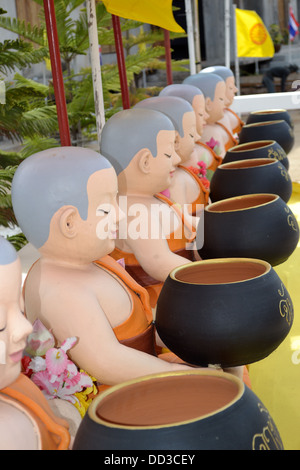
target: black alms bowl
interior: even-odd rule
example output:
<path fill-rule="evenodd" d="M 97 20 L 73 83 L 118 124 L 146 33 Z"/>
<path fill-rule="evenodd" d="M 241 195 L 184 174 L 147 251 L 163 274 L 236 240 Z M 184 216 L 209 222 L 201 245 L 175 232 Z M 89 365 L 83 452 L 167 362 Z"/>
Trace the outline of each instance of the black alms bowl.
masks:
<path fill-rule="evenodd" d="M 263 158 L 275 159 L 279 161 L 288 171 L 289 167 L 289 161 L 287 156 L 285 152 L 278 142 L 271 140 L 260 140 L 238 145 L 228 150 L 223 160 L 223 163 L 228 163 L 237 161 L 241 160 Z"/>
<path fill-rule="evenodd" d="M 222 164 L 216 169 L 212 177 L 210 185 L 210 200 L 214 202 L 236 196 L 251 194 L 264 193 L 278 194 L 287 204 L 292 194 L 292 182 L 289 174 L 285 167 L 280 162 L 275 159 L 269 159 L 257 158 L 259 159 L 244 160 Z"/>
<path fill-rule="evenodd" d="M 197 241 L 198 245 L 203 240 L 202 249 L 199 245 L 198 253 L 202 259 L 237 257 L 252 258 L 265 260 L 273 266 L 279 265 L 287 260 L 295 250 L 299 241 L 299 229 L 297 221 L 292 211 L 279 196 L 272 194 L 254 194 L 233 197 L 216 202 L 207 206 L 204 211 L 204 224 L 198 226 Z"/>
<path fill-rule="evenodd" d="M 157 331 L 164 344 L 175 354 L 188 363 L 200 366 L 215 364 L 225 367 L 234 367 L 259 361 L 271 354 L 287 336 L 292 326 L 294 314 L 292 300 L 283 283 L 271 265 L 261 260 L 236 258 L 194 262 L 177 268 L 171 272 L 164 284 L 157 303 L 156 322 Z"/>
<path fill-rule="evenodd" d="M 289 125 L 292 129 L 294 127 L 291 116 L 290 115 L 287 110 L 283 109 L 272 109 L 268 110 L 264 110 L 254 111 L 250 113 L 246 121 L 246 124 L 250 124 L 260 122 L 270 121 L 277 120 L 285 120 Z"/>
<path fill-rule="evenodd" d="M 277 428 L 268 411 L 256 395 L 239 380 L 232 375 L 220 371 L 187 371 L 161 374 L 144 377 L 112 387 L 94 399 L 82 421 L 76 435 L 73 450 L 89 450 L 118 451 L 146 450 L 142 462 L 159 465 L 174 463 L 191 465 L 193 461 L 186 456 L 186 460 L 181 460 L 181 450 L 283 450 L 283 444 Z M 164 452 L 149 454 L 149 450 L 175 451 L 176 459 Z M 113 464 L 114 454 L 106 454 L 106 462 Z M 127 452 L 126 463 L 130 462 L 134 466 Z"/>
<path fill-rule="evenodd" d="M 294 145 L 295 139 L 293 129 L 289 126 L 285 120 L 279 120 L 275 121 L 268 121 L 245 125 L 239 135 L 239 140 L 240 144 L 241 144 L 253 141 L 266 140 L 275 140 L 284 150 L 288 154 L 292 149 Z"/>

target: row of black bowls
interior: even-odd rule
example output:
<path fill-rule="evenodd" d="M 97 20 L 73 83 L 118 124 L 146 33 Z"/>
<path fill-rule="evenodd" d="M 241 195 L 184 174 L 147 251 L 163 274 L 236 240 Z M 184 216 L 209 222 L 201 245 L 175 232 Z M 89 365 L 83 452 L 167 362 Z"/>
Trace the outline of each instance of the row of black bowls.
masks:
<path fill-rule="evenodd" d="M 156 324 L 159 335 L 167 346 L 187 363 L 205 367 L 215 363 L 224 368 L 233 367 L 260 361 L 276 350 L 290 332 L 294 317 L 294 310 L 292 300 L 284 284 L 275 271 L 274 266 L 284 263 L 296 249 L 299 241 L 299 228 L 296 218 L 288 205 L 292 192 L 292 182 L 288 172 L 287 151 L 272 136 L 265 134 L 262 141 L 257 139 L 258 132 L 256 138 L 229 150 L 222 165 L 216 170 L 211 182 L 211 203 L 204 210 L 204 223 L 198 225 L 197 246 L 202 261 L 185 265 L 173 270 L 164 284 L 157 305 Z M 252 131 L 256 124 L 248 124 Z M 290 125 L 284 120 L 284 128 Z M 264 125 L 256 125 L 259 131 Z M 272 127 L 267 120 L 267 129 Z M 278 121 L 274 119 L 274 125 L 278 126 Z"/>
<path fill-rule="evenodd" d="M 204 222 L 199 227 L 197 245 L 200 256 L 204 259 L 208 259 L 232 257 L 249 257 L 264 260 L 275 266 L 286 261 L 296 248 L 299 240 L 299 228 L 296 218 L 288 205 L 292 192 L 292 182 L 288 171 L 289 167 L 287 153 L 275 139 L 271 139 L 270 132 L 276 130 L 277 126 L 290 129 L 284 134 L 292 135 L 293 131 L 288 118 L 288 113 L 283 110 L 253 112 L 248 119 L 252 124 L 246 124 L 240 134 L 240 141 L 243 137 L 247 142 L 234 147 L 227 152 L 223 164 L 217 168 L 212 178 L 210 197 L 212 203 L 205 208 L 204 215 Z M 260 129 L 265 129 L 261 141 L 259 138 Z M 279 120 L 275 116 L 284 114 L 285 119 Z M 247 128 L 251 130 L 251 136 L 246 137 Z M 257 140 L 252 140 L 252 131 L 256 127 L 254 135 Z M 251 122 L 263 118 L 262 122 Z M 274 121 L 267 121 L 272 115 Z M 292 140 L 290 146 L 294 145 Z"/>
<path fill-rule="evenodd" d="M 115 386 L 94 399 L 81 423 L 72 450 L 97 450 L 114 451 L 147 450 L 139 459 L 149 465 L 189 465 L 198 463 L 197 459 L 200 455 L 188 455 L 181 451 L 190 450 L 283 450 L 283 444 L 279 432 L 268 411 L 255 394 L 238 379 L 231 375 L 216 371 L 192 371 L 168 373 L 148 376 Z M 133 467 L 133 453 L 127 454 L 125 462 Z M 115 454 L 106 454 L 108 459 Z M 121 456 L 116 453 L 116 459 Z"/>
<path fill-rule="evenodd" d="M 151 464 L 158 463 L 158 454 L 161 458 L 160 464 L 166 463 L 163 451 L 175 451 L 179 454 L 185 450 L 283 450 L 284 446 L 278 430 L 267 409 L 254 392 L 239 379 L 230 374 L 206 367 L 211 364 L 232 367 L 260 360 L 274 351 L 288 334 L 293 320 L 293 305 L 287 290 L 271 266 L 260 259 L 227 259 L 200 261 L 182 266 L 171 272 L 165 283 L 158 301 L 156 319 L 158 333 L 172 351 L 188 363 L 204 369 L 157 374 L 136 379 L 112 387 L 94 399 L 78 430 L 72 450 L 142 450 L 151 451 Z"/>
<path fill-rule="evenodd" d="M 262 113 L 253 113 L 240 133 L 239 138 L 239 143 L 241 144 L 255 141 L 270 140 L 275 140 L 283 149 L 287 154 L 292 150 L 295 140 L 293 127 L 287 122 L 287 119 L 279 119 L 279 114 L 268 112 Z"/>
<path fill-rule="evenodd" d="M 294 250 L 299 240 L 299 231 L 296 219 L 286 204 L 291 196 L 292 187 L 288 172 L 288 161 L 285 150 L 271 137 L 261 142 L 248 143 L 228 152 L 222 166 L 214 174 L 211 197 L 219 200 L 206 207 L 204 218 L 204 243 L 198 248 L 203 261 L 186 264 L 172 271 L 165 282 L 157 304 L 156 325 L 159 335 L 169 349 L 187 363 L 203 369 L 152 375 L 121 384 L 111 388 L 94 399 L 80 426 L 73 446 L 73 450 L 167 450 L 252 450 L 261 449 L 268 450 L 283 449 L 283 444 L 275 424 L 259 398 L 241 381 L 230 374 L 206 368 L 211 365 L 229 368 L 259 361 L 273 352 L 287 336 L 293 323 L 294 314 L 292 301 L 286 288 L 272 266 L 283 262 Z M 152 453 L 150 463 L 163 464 L 164 454 Z M 197 242 L 202 241 L 203 233 L 198 233 Z M 241 147 L 247 152 L 241 156 Z"/>
<path fill-rule="evenodd" d="M 292 192 L 292 183 L 286 168 L 278 159 L 268 158 L 266 154 L 272 149 L 272 157 L 279 146 L 275 141 L 264 140 L 253 144 L 245 151 L 252 154 L 252 158 L 242 159 L 221 165 L 215 172 L 211 182 L 211 197 L 213 202 L 206 207 L 197 231 L 197 250 L 203 262 L 189 264 L 173 271 L 165 282 L 157 304 L 156 322 L 158 333 L 166 345 L 182 359 L 195 365 L 219 364 L 223 367 L 232 367 L 259 361 L 275 350 L 288 334 L 293 322 L 293 305 L 289 294 L 273 268 L 285 262 L 295 250 L 299 241 L 299 227 L 295 216 L 287 204 Z M 253 154 L 257 156 L 256 148 L 260 151 L 260 158 L 253 158 Z M 238 153 L 231 149 L 231 154 Z"/>

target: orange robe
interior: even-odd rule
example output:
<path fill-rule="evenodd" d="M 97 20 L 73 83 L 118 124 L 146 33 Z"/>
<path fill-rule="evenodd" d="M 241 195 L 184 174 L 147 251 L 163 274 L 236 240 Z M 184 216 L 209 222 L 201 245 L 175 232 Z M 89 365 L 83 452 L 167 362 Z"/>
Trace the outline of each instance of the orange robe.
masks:
<path fill-rule="evenodd" d="M 67 422 L 55 416 L 42 392 L 28 377 L 21 373 L 16 381 L 10 386 L 5 388 L 0 391 L 0 401 L 3 401 L 22 409 L 22 411 L 26 414 L 36 423 L 36 427 L 38 431 L 41 450 L 68 450 L 70 442 L 70 435 L 68 431 L 68 426 Z"/>
<path fill-rule="evenodd" d="M 155 307 L 158 298 L 164 282 L 155 279 L 148 275 L 140 265 L 134 254 L 115 248 L 111 255 L 116 261 L 123 259 L 125 263 L 125 268 L 135 281 L 147 290 L 150 297 L 150 302 L 152 307 Z M 167 240 L 170 250 L 175 253 L 187 259 L 187 263 L 195 260 L 194 259 L 193 250 L 187 250 L 185 246 L 195 240 L 196 236 L 196 231 L 185 220 L 183 214 L 169 198 L 161 194 L 158 194 L 154 197 L 167 204 L 175 210 L 182 220 L 182 229 L 181 236 L 176 236 L 173 232 Z M 191 238 L 187 237 L 186 232 L 191 233 Z"/>
<path fill-rule="evenodd" d="M 126 271 L 126 270 L 108 255 L 95 263 L 97 265 L 107 270 L 117 276 L 119 280 L 130 296 L 132 303 L 132 310 L 127 320 L 113 329 L 115 335 L 119 342 L 127 346 L 158 357 L 167 362 L 185 363 L 172 352 L 164 352 L 161 348 L 156 346 L 155 337 L 155 325 L 153 321 L 153 317 L 148 295 L 145 289 L 140 286 Z M 246 384 L 250 386 L 250 381 L 248 372 L 246 367 L 244 367 L 244 380 Z M 109 388 L 109 385 L 100 384 L 98 387 L 99 393 Z"/>
<path fill-rule="evenodd" d="M 227 141 L 225 145 L 225 148 L 226 152 L 233 147 L 238 145 L 238 141 L 233 135 L 229 129 L 224 125 L 221 123 L 219 122 L 215 124 L 219 126 L 225 131 L 225 132 L 227 135 Z"/>
<path fill-rule="evenodd" d="M 157 357 L 168 362 L 183 363 L 183 361 L 173 353 L 169 351 L 165 351 L 160 347 L 156 345 L 155 332 L 156 332 L 150 300 L 147 290 L 134 280 L 122 266 L 110 256 L 106 256 L 93 263 L 116 276 L 121 284 L 127 292 L 131 300 L 132 309 L 128 318 L 121 324 L 112 329 L 117 339 L 121 344 Z M 244 382 L 251 387 L 248 370 L 244 366 Z M 111 387 L 105 384 L 99 384 L 97 387 L 99 393 Z M 95 398 L 95 394 L 91 394 L 89 398 Z M 35 407 L 34 402 L 30 406 Z M 34 384 L 30 385 L 36 389 Z M 32 393 L 33 400 L 36 400 Z M 45 400 L 43 396 L 39 398 Z M 80 364 L 76 365 L 80 368 Z"/>
<path fill-rule="evenodd" d="M 206 188 L 200 178 L 196 175 L 188 168 L 181 165 L 179 165 L 179 168 L 183 170 L 189 174 L 194 180 L 198 186 L 199 188 L 199 194 L 196 200 L 193 202 L 189 204 L 190 208 L 189 213 L 194 216 L 196 215 L 197 207 L 197 206 L 202 205 L 206 206 L 207 204 L 208 206 L 209 198 L 209 189 Z"/>
<path fill-rule="evenodd" d="M 202 142 L 197 142 L 196 144 L 202 147 L 209 152 L 212 157 L 212 161 L 210 165 L 206 168 L 209 170 L 215 171 L 219 165 L 221 165 L 223 161 L 222 157 L 216 154 L 216 152 L 206 144 Z"/>

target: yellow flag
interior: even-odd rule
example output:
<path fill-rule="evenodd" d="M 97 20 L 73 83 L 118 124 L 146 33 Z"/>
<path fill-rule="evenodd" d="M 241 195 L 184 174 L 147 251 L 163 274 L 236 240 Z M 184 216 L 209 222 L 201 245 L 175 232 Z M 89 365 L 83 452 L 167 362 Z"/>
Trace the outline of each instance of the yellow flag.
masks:
<path fill-rule="evenodd" d="M 45 60 L 46 68 L 47 70 L 51 70 L 51 63 L 50 59 L 46 58 Z"/>
<path fill-rule="evenodd" d="M 238 57 L 273 57 L 275 53 L 274 44 L 268 31 L 259 15 L 255 11 L 236 9 L 237 44 L 238 48 Z"/>
<path fill-rule="evenodd" d="M 47 70 L 51 70 L 51 63 L 50 59 L 46 58 L 45 60 L 46 68 Z M 47 39 L 47 33 L 45 29 L 44 34 L 44 42 L 46 46 L 48 44 Z"/>
<path fill-rule="evenodd" d="M 175 21 L 172 8 L 172 0 L 102 0 L 108 12 L 112 14 L 123 18 L 130 19 L 158 26 L 167 30 L 174 32 L 185 32 L 177 22 Z"/>

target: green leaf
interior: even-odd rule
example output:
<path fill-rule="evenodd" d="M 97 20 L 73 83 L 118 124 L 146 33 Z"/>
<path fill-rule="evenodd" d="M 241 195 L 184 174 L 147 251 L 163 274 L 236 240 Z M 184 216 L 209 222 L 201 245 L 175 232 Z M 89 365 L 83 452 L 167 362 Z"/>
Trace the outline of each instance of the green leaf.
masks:
<path fill-rule="evenodd" d="M 45 45 L 45 27 L 39 27 L 35 25 L 33 26 L 29 23 L 27 23 L 16 18 L 12 18 L 4 16 L 0 16 L 0 27 L 1 27 L 14 33 L 25 39 L 29 40 L 42 47 L 46 46 Z"/>
<path fill-rule="evenodd" d="M 38 135 L 42 137 L 56 132 L 58 129 L 57 115 L 56 106 L 44 106 L 46 107 L 36 108 L 32 109 L 23 113 L 21 120 L 19 124 L 19 129 L 20 133 L 24 136 L 31 137 Z"/>
<path fill-rule="evenodd" d="M 29 156 L 47 149 L 54 148 L 58 147 L 60 145 L 58 140 L 54 138 L 46 137 L 41 138 L 37 136 L 32 137 L 34 138 L 29 139 L 25 139 L 24 144 L 24 145 L 21 152 L 20 152 L 23 159 L 29 157 Z"/>
<path fill-rule="evenodd" d="M 6 237 L 9 242 L 13 245 L 16 250 L 17 251 L 18 251 L 24 247 L 28 242 L 28 241 L 23 233 L 19 233 L 11 236 L 8 236 Z"/>
<path fill-rule="evenodd" d="M 7 151 L 1 150 L 0 148 L 0 169 L 4 169 L 9 166 L 18 165 L 22 160 L 23 159 L 21 154 L 17 152 Z"/>
<path fill-rule="evenodd" d="M 41 47 L 36 49 L 29 43 L 19 40 L 7 40 L 0 44 L 0 72 L 5 74 L 9 71 L 12 72 L 16 67 L 21 68 L 27 67 L 29 63 L 30 64 L 38 63 L 44 60 L 48 55 L 48 51 L 45 47 Z"/>

